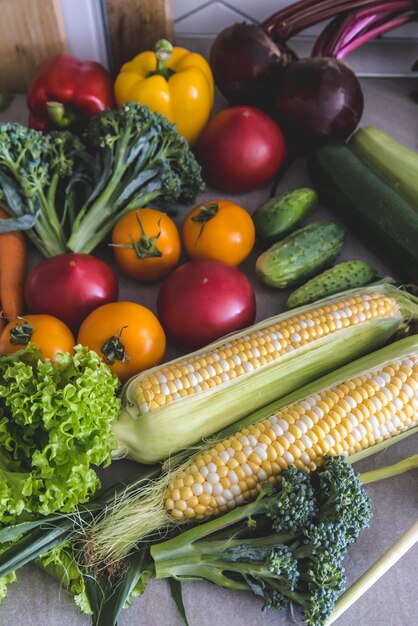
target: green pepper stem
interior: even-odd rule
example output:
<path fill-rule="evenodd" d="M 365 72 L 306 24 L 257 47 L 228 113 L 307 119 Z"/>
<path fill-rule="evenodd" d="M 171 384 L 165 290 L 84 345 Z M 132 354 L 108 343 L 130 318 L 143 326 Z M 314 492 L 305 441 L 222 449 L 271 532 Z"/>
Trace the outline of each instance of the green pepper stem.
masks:
<path fill-rule="evenodd" d="M 168 60 L 171 58 L 173 49 L 172 44 L 168 40 L 164 39 L 160 39 L 156 44 L 155 51 L 157 62 L 156 69 L 156 73 L 160 74 L 164 76 L 167 69 L 166 65 Z"/>
<path fill-rule="evenodd" d="M 52 101 L 47 102 L 47 112 L 49 117 L 53 124 L 59 128 L 67 128 L 75 122 L 80 120 L 81 116 L 71 109 L 67 108 L 63 103 Z"/>

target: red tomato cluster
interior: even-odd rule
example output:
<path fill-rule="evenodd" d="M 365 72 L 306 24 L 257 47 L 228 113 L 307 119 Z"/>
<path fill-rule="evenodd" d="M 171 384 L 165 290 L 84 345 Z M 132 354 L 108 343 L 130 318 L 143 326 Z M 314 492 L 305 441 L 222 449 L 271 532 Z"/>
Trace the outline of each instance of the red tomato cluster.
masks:
<path fill-rule="evenodd" d="M 38 346 L 45 357 L 54 358 L 58 352 L 72 351 L 75 340 L 99 353 L 115 374 L 123 381 L 136 373 L 159 363 L 164 357 L 166 332 L 171 341 L 182 349 L 195 349 L 254 322 L 256 310 L 254 291 L 246 276 L 236 267 L 248 257 L 255 243 L 255 230 L 253 220 L 245 209 L 231 200 L 219 198 L 203 202 L 190 211 L 183 220 L 181 237 L 175 222 L 163 212 L 150 208 L 142 208 L 123 215 L 113 229 L 111 246 L 118 269 L 131 279 L 146 282 L 165 279 L 160 288 L 157 299 L 158 319 L 147 307 L 131 302 L 118 302 L 119 288 L 115 272 L 107 263 L 89 254 L 64 254 L 42 261 L 29 273 L 25 288 L 25 299 L 31 314 L 9 322 L 0 334 L 0 354 L 15 352 L 31 342 Z M 208 125 L 198 145 L 198 153 L 208 180 L 217 188 L 230 192 L 242 192 L 265 184 L 272 179 L 284 160 L 285 150 L 283 135 L 274 121 L 257 108 L 240 106 L 230 108 L 216 115 Z M 185 254 L 191 259 L 178 267 L 182 252 L 182 240 Z"/>
<path fill-rule="evenodd" d="M 113 372 L 124 382 L 133 375 L 162 361 L 166 345 L 165 331 L 173 342 L 183 349 L 197 348 L 227 333 L 252 323 L 255 315 L 255 301 L 253 289 L 244 275 L 234 266 L 246 258 L 254 246 L 255 232 L 251 217 L 243 208 L 227 200 L 214 200 L 198 206 L 187 215 L 183 224 L 184 248 L 192 260 L 173 270 L 179 263 L 182 248 L 180 234 L 175 224 L 165 213 L 149 208 L 132 211 L 121 218 L 114 229 L 112 236 L 113 251 L 118 268 L 132 279 L 143 281 L 163 279 L 158 299 L 158 318 L 147 308 L 134 302 L 118 302 L 119 288 L 116 274 L 108 264 L 92 255 L 69 253 L 43 260 L 29 272 L 25 287 L 25 300 L 32 314 L 9 322 L 0 334 L 0 354 L 7 354 L 17 351 L 31 342 L 40 348 L 44 357 L 55 358 L 58 352 L 72 351 L 75 341 L 99 353 Z"/>

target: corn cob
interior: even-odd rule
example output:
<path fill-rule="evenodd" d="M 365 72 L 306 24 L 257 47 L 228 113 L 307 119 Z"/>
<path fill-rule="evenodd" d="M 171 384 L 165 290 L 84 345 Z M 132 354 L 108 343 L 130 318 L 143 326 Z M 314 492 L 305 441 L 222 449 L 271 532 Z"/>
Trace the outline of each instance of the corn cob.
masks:
<path fill-rule="evenodd" d="M 140 374 L 126 384 L 123 395 L 124 408 L 113 426 L 122 453 L 135 460 L 145 463 L 153 463 L 193 444 L 262 406 L 287 394 L 323 374 L 383 344 L 399 327 L 405 318 L 416 316 L 418 307 L 415 299 L 388 284 L 382 284 L 347 292 L 269 319 L 210 345 L 202 350 Z"/>
<path fill-rule="evenodd" d="M 312 470 L 322 463 L 325 454 L 331 455 L 344 454 L 352 462 L 363 456 L 373 454 L 418 430 L 418 335 L 401 340 L 319 379 L 247 417 L 237 425 L 230 426 L 216 444 L 207 445 L 181 466 L 165 472 L 159 479 L 125 495 L 91 530 L 91 541 L 99 560 L 114 561 L 127 555 L 137 542 L 154 531 L 175 523 L 188 522 L 224 512 L 244 502 L 253 500 L 266 480 L 276 484 L 284 467 L 291 465 Z"/>
<path fill-rule="evenodd" d="M 165 505 L 175 518 L 192 517 L 199 519 L 224 512 L 243 502 L 253 500 L 259 491 L 261 483 L 268 480 L 274 484 L 279 480 L 280 472 L 290 465 L 312 471 L 321 463 L 324 455 L 349 455 L 373 445 L 388 437 L 418 424 L 418 353 L 396 360 L 381 368 L 367 372 L 319 392 L 311 394 L 299 401 L 279 410 L 260 422 L 244 428 L 211 449 L 198 455 L 190 466 L 171 482 L 166 495 Z"/>

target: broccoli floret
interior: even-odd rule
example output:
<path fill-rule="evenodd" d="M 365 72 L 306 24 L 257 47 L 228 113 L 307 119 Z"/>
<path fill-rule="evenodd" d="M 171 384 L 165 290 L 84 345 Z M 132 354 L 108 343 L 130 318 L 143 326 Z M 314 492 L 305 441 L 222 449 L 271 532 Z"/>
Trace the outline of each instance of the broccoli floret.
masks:
<path fill-rule="evenodd" d="M 278 610 L 282 610 L 286 608 L 289 604 L 290 600 L 281 592 L 266 586 L 262 590 L 263 600 L 262 611 L 265 611 L 269 609 Z M 253 588 L 250 590 L 254 592 Z"/>
<path fill-rule="evenodd" d="M 271 519 L 273 528 L 279 532 L 287 531 L 296 532 L 302 528 L 312 519 L 316 512 L 317 506 L 314 491 L 308 474 L 302 470 L 290 467 L 283 472 L 280 483 L 273 497 L 269 498 L 264 507 L 266 515 Z"/>
<path fill-rule="evenodd" d="M 290 602 L 299 604 L 303 608 L 305 621 L 311 626 L 322 626 L 332 611 L 337 597 L 345 586 L 345 575 L 342 563 L 348 545 L 354 540 L 361 528 L 367 526 L 370 518 L 370 506 L 359 479 L 343 457 L 326 458 L 324 467 L 310 474 L 300 469 L 288 468 L 275 488 L 266 483 L 256 500 L 170 540 L 152 547 L 151 554 L 154 559 L 157 578 L 173 577 L 179 580 L 202 578 L 228 588 L 249 590 L 263 598 L 263 608 L 283 609 Z M 242 521 L 251 518 L 251 536 L 242 536 Z"/>
<path fill-rule="evenodd" d="M 79 158 L 84 149 L 80 141 L 69 132 L 58 132 L 47 135 L 20 125 L 11 123 L 0 125 L 0 182 L 1 196 L 12 219 L 6 223 L 2 221 L 0 229 L 26 230 L 28 235 L 41 252 L 48 257 L 66 251 L 66 242 L 65 223 L 67 215 L 67 204 L 72 195 L 70 190 L 75 184 L 73 177 L 78 181 L 85 163 Z"/>
<path fill-rule="evenodd" d="M 331 614 L 334 607 L 337 596 L 332 589 L 325 588 L 321 586 L 316 586 L 310 589 L 309 598 L 309 602 L 306 607 L 304 613 L 304 621 L 311 626 L 323 626 L 330 614 Z"/>
<path fill-rule="evenodd" d="M 127 103 L 117 110 L 108 110 L 91 119 L 87 131 L 87 143 L 92 154 L 94 191 L 75 220 L 68 246 L 74 252 L 90 252 L 104 237 L 124 213 L 145 206 L 150 203 L 173 203 L 179 200 L 190 202 L 204 187 L 201 171 L 185 139 L 178 134 L 176 128 L 163 116 L 137 103 Z"/>
<path fill-rule="evenodd" d="M 304 616 L 305 622 L 311 626 L 322 626 L 331 613 L 338 596 L 344 588 L 346 580 L 344 569 L 342 565 L 342 556 L 332 552 L 322 554 L 315 556 L 308 562 L 300 563 L 301 575 L 301 589 L 306 585 L 306 592 L 301 594 L 299 602 L 304 608 Z"/>
<path fill-rule="evenodd" d="M 263 603 L 262 610 L 272 609 L 279 610 L 284 609 L 289 603 L 289 598 L 287 594 L 291 594 L 296 589 L 299 577 L 298 564 L 291 551 L 287 546 L 279 545 L 277 547 L 270 549 L 265 558 L 264 562 L 270 575 L 262 572 L 244 573 L 243 577 L 249 588 L 253 593 L 263 598 Z"/>
<path fill-rule="evenodd" d="M 68 131 L 45 134 L 17 124 L 0 124 L 0 199 L 4 201 L 12 220 L 2 220 L 0 230 L 26 230 L 34 243 L 44 255 L 50 256 L 71 250 L 78 252 L 91 252 L 102 240 L 124 213 L 154 203 L 172 204 L 179 200 L 189 202 L 204 188 L 201 171 L 185 139 L 179 136 L 174 126 L 164 117 L 136 103 L 129 103 L 116 110 L 108 110 L 91 119 L 85 134 L 86 146 Z"/>
<path fill-rule="evenodd" d="M 346 463 L 344 457 L 326 457 L 324 466 L 317 470 L 312 476 L 317 496 L 318 509 L 316 517 L 304 527 L 301 534 L 302 540 L 301 545 L 295 549 L 294 554 L 299 563 L 301 596 L 295 599 L 305 608 L 305 621 L 312 626 L 321 626 L 332 611 L 338 594 L 345 588 L 345 575 L 342 561 L 348 545 L 355 541 L 361 529 L 368 526 L 371 515 L 369 500 L 363 489 L 360 481 L 351 466 Z"/>
<path fill-rule="evenodd" d="M 316 521 L 307 525 L 302 531 L 303 537 L 303 544 L 297 552 L 298 557 L 302 557 L 306 554 L 320 554 L 325 551 L 331 551 L 335 554 L 342 554 L 345 550 L 347 546 L 345 527 L 343 522 Z"/>
<path fill-rule="evenodd" d="M 290 591 L 294 591 L 299 577 L 298 566 L 297 562 L 291 550 L 286 545 L 278 545 L 270 550 L 270 551 L 266 558 L 266 563 L 268 571 L 276 577 L 282 580 L 284 588 Z"/>
<path fill-rule="evenodd" d="M 360 531 L 369 525 L 371 514 L 371 506 L 370 501 L 351 465 L 347 464 L 342 457 L 332 457 L 326 456 L 324 465 L 314 474 L 318 483 L 317 489 L 319 510 L 318 515 L 321 520 L 338 521 L 345 534 L 345 540 L 347 545 L 354 542 L 357 538 Z"/>

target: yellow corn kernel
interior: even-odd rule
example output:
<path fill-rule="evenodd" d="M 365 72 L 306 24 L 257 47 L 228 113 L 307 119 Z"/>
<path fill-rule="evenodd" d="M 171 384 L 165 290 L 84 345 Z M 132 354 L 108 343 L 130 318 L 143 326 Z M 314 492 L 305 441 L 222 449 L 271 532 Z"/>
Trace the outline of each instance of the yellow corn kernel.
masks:
<path fill-rule="evenodd" d="M 311 471 L 321 463 L 324 455 L 353 454 L 413 425 L 418 424 L 418 385 L 414 383 L 418 378 L 418 354 L 370 373 L 369 377 L 361 375 L 307 397 L 240 431 L 223 443 L 203 452 L 194 459 L 189 468 L 182 471 L 171 483 L 166 493 L 165 504 L 167 510 L 177 519 L 190 516 L 190 508 L 194 508 L 194 517 L 199 519 L 222 512 L 256 496 L 262 482 L 268 481 L 274 484 L 278 481 L 282 470 L 291 465 Z M 190 481 L 198 473 L 197 468 L 207 467 L 211 462 L 219 475 L 216 483 L 205 478 L 203 484 L 199 483 L 198 492 L 205 491 L 197 496 Z M 387 396 L 382 389 L 390 388 L 397 391 L 396 402 L 382 403 Z M 232 455 L 225 465 L 218 453 L 221 446 Z M 279 436 L 274 432 L 277 426 L 285 433 Z M 396 414 L 398 427 L 394 426 L 393 418 Z M 295 424 L 295 414 L 300 422 L 300 427 Z"/>
<path fill-rule="evenodd" d="M 391 315 L 399 315 L 399 307 L 395 298 L 376 291 L 370 291 L 321 306 L 315 306 L 301 314 L 292 316 L 270 325 L 263 326 L 256 331 L 247 330 L 247 334 L 242 333 L 229 341 L 227 346 L 221 343 L 203 354 L 192 355 L 188 358 L 167 364 L 149 374 L 141 377 L 135 392 L 138 403 L 143 403 L 143 411 L 148 410 L 144 407 L 154 400 L 160 407 L 175 402 L 174 394 L 179 391 L 183 397 L 196 393 L 200 389 L 213 387 L 212 381 L 216 380 L 216 385 L 223 385 L 229 380 L 247 374 L 241 363 L 249 362 L 257 369 L 287 353 L 289 349 L 299 347 L 303 342 L 310 343 L 323 336 L 337 332 L 341 326 L 336 323 L 334 316 L 348 306 L 350 314 L 339 319 L 343 327 L 359 324 L 359 313 L 363 314 L 366 320 Z M 223 380 L 221 376 L 227 376 L 227 381 Z"/>

